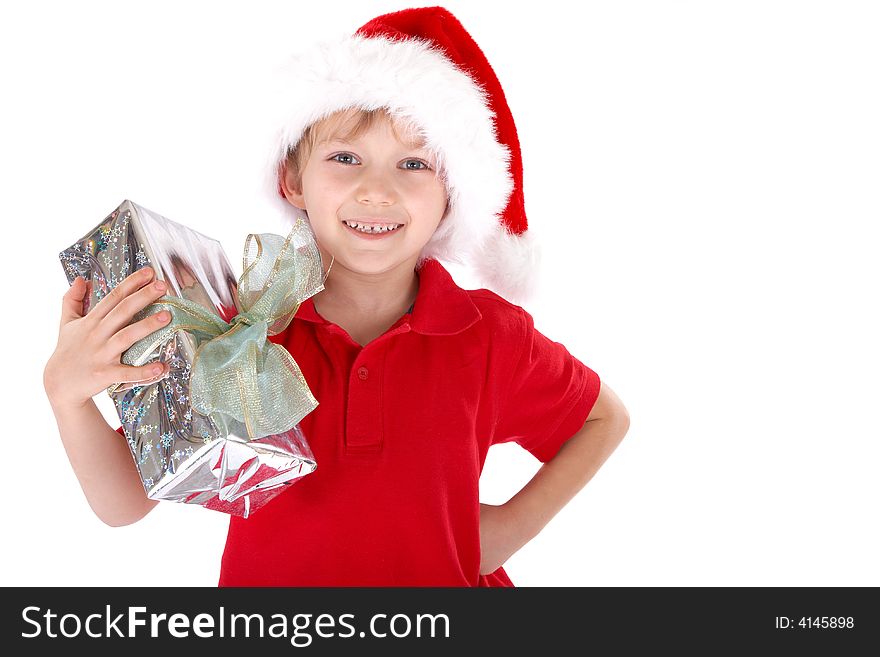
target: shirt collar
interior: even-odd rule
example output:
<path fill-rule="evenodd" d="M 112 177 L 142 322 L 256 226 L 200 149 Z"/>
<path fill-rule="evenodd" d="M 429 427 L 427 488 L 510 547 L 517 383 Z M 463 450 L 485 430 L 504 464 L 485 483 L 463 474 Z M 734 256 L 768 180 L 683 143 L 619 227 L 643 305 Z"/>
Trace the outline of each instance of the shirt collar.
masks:
<path fill-rule="evenodd" d="M 426 259 L 419 271 L 419 287 L 412 314 L 411 327 L 413 331 L 427 335 L 454 335 L 468 328 L 483 317 L 467 292 L 457 285 L 447 270 L 435 259 Z M 317 314 L 311 297 L 302 302 L 294 318 L 321 324 L 331 323 Z"/>

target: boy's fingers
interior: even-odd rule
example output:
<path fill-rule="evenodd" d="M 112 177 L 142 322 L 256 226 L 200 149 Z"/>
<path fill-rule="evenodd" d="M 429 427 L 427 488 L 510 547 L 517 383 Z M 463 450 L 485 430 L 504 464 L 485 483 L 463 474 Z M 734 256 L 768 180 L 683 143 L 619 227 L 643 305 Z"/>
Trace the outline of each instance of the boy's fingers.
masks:
<path fill-rule="evenodd" d="M 77 277 L 63 296 L 62 305 L 61 324 L 63 325 L 71 321 L 82 317 L 82 303 L 87 287 L 84 279 L 78 276 Z"/>
<path fill-rule="evenodd" d="M 124 279 L 96 304 L 90 311 L 98 321 L 102 320 L 118 305 L 131 294 L 150 282 L 153 276 L 153 269 L 150 267 L 146 267 L 134 272 Z"/>
<path fill-rule="evenodd" d="M 114 371 L 114 382 L 121 383 L 152 383 L 165 373 L 165 366 L 160 363 L 153 362 L 142 366 L 130 366 L 122 365 Z M 157 367 L 161 369 L 157 372 L 153 369 Z"/>

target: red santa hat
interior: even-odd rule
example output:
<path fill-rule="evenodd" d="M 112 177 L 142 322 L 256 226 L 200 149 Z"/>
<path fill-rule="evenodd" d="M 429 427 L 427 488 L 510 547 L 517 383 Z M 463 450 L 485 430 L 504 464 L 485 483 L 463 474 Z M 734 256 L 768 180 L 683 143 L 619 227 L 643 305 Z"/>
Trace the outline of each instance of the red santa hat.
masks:
<path fill-rule="evenodd" d="M 275 127 L 266 178 L 269 193 L 291 219 L 306 215 L 286 201 L 280 186 L 280 166 L 310 125 L 342 109 L 357 108 L 368 110 L 386 108 L 393 119 L 414 130 L 444 173 L 449 200 L 449 210 L 423 251 L 421 261 L 428 257 L 463 264 L 475 272 L 485 287 L 519 304 L 532 294 L 540 257 L 538 245 L 528 230 L 523 198 L 521 153 L 514 120 L 500 83 L 483 52 L 458 20 L 443 7 L 425 7 L 394 12 L 372 19 L 354 33 L 323 41 L 293 55 L 280 69 L 282 80 L 273 86 L 276 98 L 271 101 Z"/>

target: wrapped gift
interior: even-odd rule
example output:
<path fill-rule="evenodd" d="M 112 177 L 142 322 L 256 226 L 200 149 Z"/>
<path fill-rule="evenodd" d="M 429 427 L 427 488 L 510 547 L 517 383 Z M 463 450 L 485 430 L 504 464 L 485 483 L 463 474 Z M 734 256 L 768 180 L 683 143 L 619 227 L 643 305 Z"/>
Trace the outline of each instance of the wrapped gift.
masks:
<path fill-rule="evenodd" d="M 136 314 L 131 323 L 165 309 L 173 314 L 170 323 L 137 342 L 123 354 L 122 363 L 138 366 L 154 361 L 166 363 L 170 370 L 160 379 L 138 384 L 120 383 L 109 388 L 146 492 L 150 499 L 192 503 L 245 518 L 317 466 L 298 422 L 318 405 L 292 356 L 281 346 L 267 340 L 288 326 L 301 302 L 323 289 L 321 257 L 309 225 L 300 220 L 286 238 L 271 234 L 248 235 L 241 278 L 237 282 L 219 242 L 126 200 L 98 225 L 60 255 L 69 285 L 80 275 L 90 285 L 82 306 L 84 314 L 132 272 L 149 265 L 166 284 L 168 293 Z"/>

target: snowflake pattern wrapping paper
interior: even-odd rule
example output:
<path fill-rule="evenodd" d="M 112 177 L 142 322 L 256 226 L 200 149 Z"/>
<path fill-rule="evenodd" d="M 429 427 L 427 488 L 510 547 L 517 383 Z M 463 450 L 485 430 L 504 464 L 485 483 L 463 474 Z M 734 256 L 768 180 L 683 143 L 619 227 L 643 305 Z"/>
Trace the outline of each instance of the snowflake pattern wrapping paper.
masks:
<path fill-rule="evenodd" d="M 177 326 L 185 321 L 172 321 L 171 325 L 141 340 L 124 354 L 122 362 L 137 366 L 154 360 L 169 365 L 169 371 L 160 379 L 137 384 L 116 384 L 107 390 L 115 405 L 148 498 L 189 503 L 246 518 L 300 478 L 316 469 L 315 459 L 297 422 L 317 405 L 292 358 L 279 346 L 266 342 L 267 347 L 283 350 L 288 377 L 300 386 L 280 389 L 300 392 L 287 417 L 297 421 L 284 432 L 257 437 L 249 436 L 244 424 L 218 412 L 201 413 L 193 404 L 190 385 L 194 358 L 212 337 Z M 90 286 L 83 303 L 84 314 L 134 271 L 149 265 L 168 286 L 163 299 L 198 310 L 207 309 L 224 331 L 232 321 L 236 330 L 253 323 L 253 313 L 240 312 L 241 296 L 258 301 L 262 290 L 240 289 L 219 242 L 126 200 L 84 237 L 59 254 L 69 285 L 80 275 Z M 320 255 L 309 227 L 297 225 L 282 245 L 298 256 L 299 296 L 289 298 L 284 316 L 272 324 L 272 335 L 287 325 L 301 302 L 324 288 Z M 163 308 L 155 303 L 134 316 L 132 323 Z M 257 243 L 257 258 L 266 250 L 258 238 L 278 238 L 274 235 L 249 236 Z M 246 274 L 256 266 L 248 267 L 248 249 L 245 253 Z M 272 287 L 269 277 L 263 289 Z M 264 363 L 259 358 L 251 366 Z M 227 334 L 244 332 L 230 329 Z"/>

